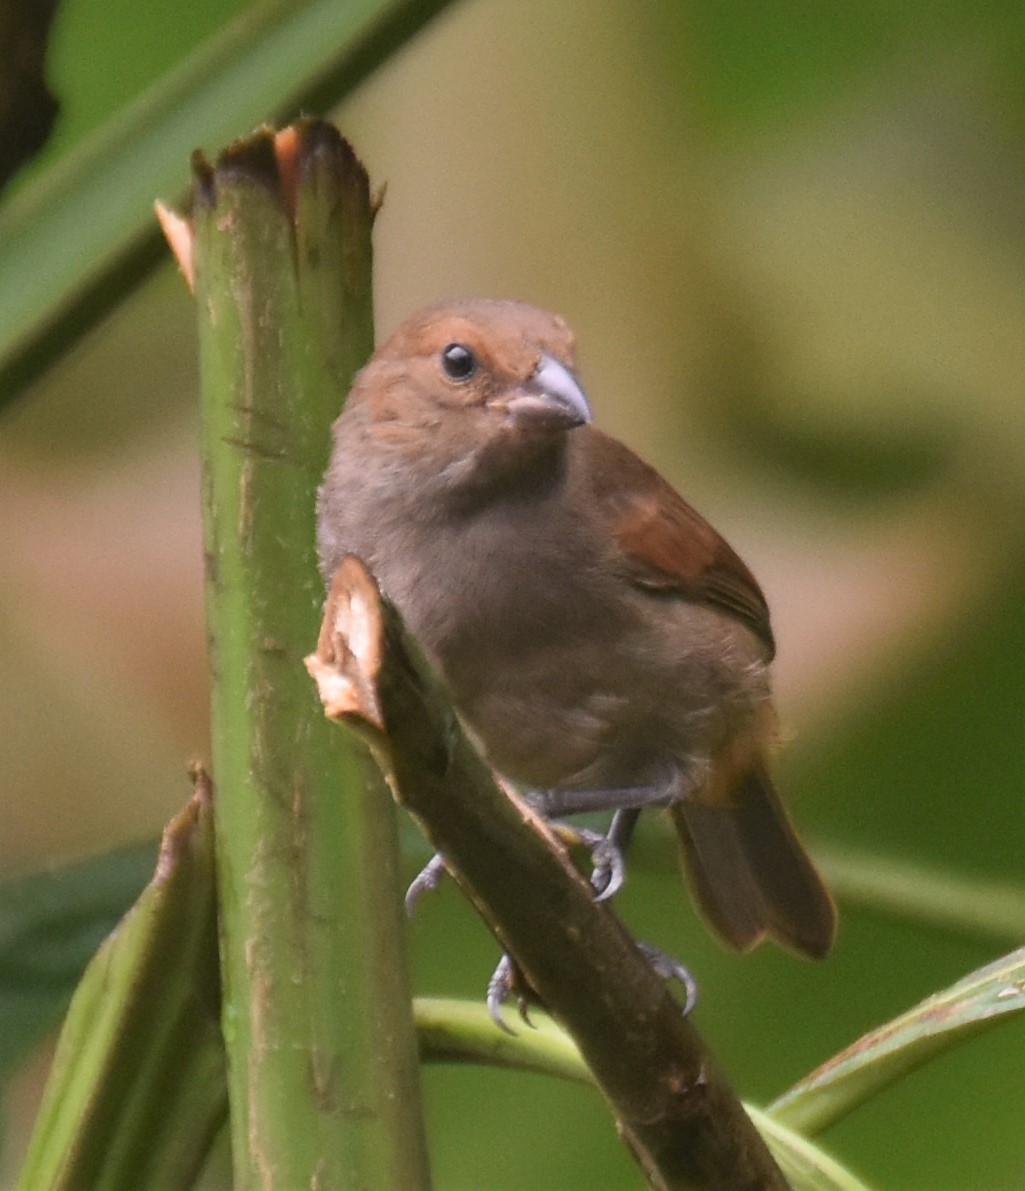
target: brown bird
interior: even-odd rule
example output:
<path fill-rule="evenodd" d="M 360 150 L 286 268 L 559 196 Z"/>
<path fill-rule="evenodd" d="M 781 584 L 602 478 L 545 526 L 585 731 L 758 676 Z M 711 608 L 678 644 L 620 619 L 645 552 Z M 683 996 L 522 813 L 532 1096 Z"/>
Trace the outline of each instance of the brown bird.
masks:
<path fill-rule="evenodd" d="M 832 945 L 836 922 L 834 903 L 796 836 L 768 773 L 776 726 L 768 670 L 775 648 L 766 601 L 750 571 L 720 535 L 653 470 L 621 443 L 592 427 L 589 405 L 574 374 L 574 335 L 562 318 L 517 302 L 473 300 L 429 307 L 400 326 L 363 369 L 334 428 L 334 449 L 319 501 L 318 544 L 326 580 L 349 552 L 363 560 L 442 671 L 462 716 L 499 772 L 528 791 L 545 814 L 562 815 L 601 809 L 616 811 L 608 841 L 596 850 L 595 888 L 607 896 L 621 881 L 621 855 L 643 806 L 669 807 L 694 900 L 715 934 L 742 952 L 769 935 L 797 953 L 823 957 Z"/>

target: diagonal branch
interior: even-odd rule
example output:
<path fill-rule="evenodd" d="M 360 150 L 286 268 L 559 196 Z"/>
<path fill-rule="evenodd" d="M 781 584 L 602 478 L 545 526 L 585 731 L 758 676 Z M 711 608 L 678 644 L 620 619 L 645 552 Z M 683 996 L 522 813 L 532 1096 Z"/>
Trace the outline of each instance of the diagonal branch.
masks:
<path fill-rule="evenodd" d="M 758 1134 L 695 1030 L 609 907 L 594 903 L 590 889 L 546 826 L 522 803 L 502 792 L 463 732 L 446 693 L 390 605 L 381 599 L 371 578 L 357 558 L 347 558 L 335 575 L 316 653 L 306 661 L 319 686 L 326 713 L 351 725 L 367 740 L 390 781 L 396 800 L 414 815 L 456 879 L 551 1012 L 573 1036 L 615 1116 L 620 1133 L 654 1188 L 700 1188 L 705 1191 L 787 1187 Z"/>

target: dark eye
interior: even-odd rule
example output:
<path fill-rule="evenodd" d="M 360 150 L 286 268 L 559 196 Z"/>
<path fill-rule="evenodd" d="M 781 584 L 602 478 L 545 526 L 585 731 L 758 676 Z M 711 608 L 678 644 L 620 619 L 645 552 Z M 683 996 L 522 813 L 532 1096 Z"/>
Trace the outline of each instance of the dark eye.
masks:
<path fill-rule="evenodd" d="M 478 362 L 473 352 L 463 344 L 457 343 L 451 343 L 443 349 L 441 355 L 442 365 L 447 375 L 455 381 L 464 381 L 470 378 L 477 370 Z"/>

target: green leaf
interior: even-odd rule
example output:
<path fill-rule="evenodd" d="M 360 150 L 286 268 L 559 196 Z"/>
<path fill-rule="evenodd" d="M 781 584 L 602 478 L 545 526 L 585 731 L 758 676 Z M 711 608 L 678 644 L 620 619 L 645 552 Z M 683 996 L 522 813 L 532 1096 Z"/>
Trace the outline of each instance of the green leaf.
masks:
<path fill-rule="evenodd" d="M 139 899 L 89 965 L 69 1009 L 18 1185 L 24 1191 L 87 1187 L 94 1191 L 119 1191 L 126 1187 L 186 1188 L 203 1165 L 227 1107 L 218 1018 L 219 992 L 211 817 L 208 790 L 200 783 L 191 804 L 165 831 L 155 875 Z"/>
<path fill-rule="evenodd" d="M 224 144 L 263 120 L 284 120 L 304 109 L 319 110 L 337 102 L 391 52 L 411 37 L 451 0 L 308 0 L 304 3 L 264 3 L 241 16 L 68 157 L 16 196 L 0 218 L 0 407 L 136 284 L 165 254 L 152 213 L 153 200 L 183 194 L 188 181 L 185 164 L 196 146 Z"/>
<path fill-rule="evenodd" d="M 907 1013 L 862 1037 L 776 1099 L 767 1110 L 776 1121 L 812 1136 L 818 1134 L 886 1086 L 945 1051 L 992 1026 L 1011 1019 L 1025 1009 L 1025 947 L 973 973 L 942 992 L 924 1000 Z"/>
<path fill-rule="evenodd" d="M 145 886 L 156 860 L 157 844 L 153 842 L 121 850 L 55 870 L 5 882 L 0 887 L 0 1078 L 9 1074 L 48 1030 L 57 1024 L 90 958 Z"/>
<path fill-rule="evenodd" d="M 746 1110 L 765 1140 L 774 1158 L 793 1187 L 799 1191 L 867 1191 L 867 1185 L 807 1138 L 782 1124 L 767 1112 L 746 1104 Z"/>

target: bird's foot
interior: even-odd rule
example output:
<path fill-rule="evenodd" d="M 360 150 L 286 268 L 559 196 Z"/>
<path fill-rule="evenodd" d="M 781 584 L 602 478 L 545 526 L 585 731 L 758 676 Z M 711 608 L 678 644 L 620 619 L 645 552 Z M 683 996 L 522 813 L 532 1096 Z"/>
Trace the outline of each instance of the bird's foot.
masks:
<path fill-rule="evenodd" d="M 589 851 L 592 868 L 590 882 L 595 892 L 595 901 L 602 901 L 614 896 L 623 885 L 626 873 L 626 862 L 625 851 L 611 836 L 598 831 L 554 820 L 550 825 L 560 839 L 570 847 L 579 846 Z"/>
<path fill-rule="evenodd" d="M 489 1013 L 496 1025 L 511 1036 L 516 1033 L 502 1015 L 501 1010 L 511 997 L 515 998 L 520 1019 L 530 1028 L 534 1028 L 529 1016 L 529 1007 L 540 1002 L 512 956 L 507 953 L 502 956 L 488 984 L 486 1001 Z M 697 984 L 690 972 L 680 961 L 653 945 L 637 940 L 636 945 L 657 975 L 666 982 L 677 981 L 684 991 L 683 1014 L 688 1016 L 696 1006 L 698 995 Z"/>
<path fill-rule="evenodd" d="M 489 1013 L 496 1024 L 507 1033 L 514 1035 L 514 1031 L 503 1018 L 501 1009 L 511 996 L 515 997 L 520 1018 L 529 1028 L 534 1028 L 529 1016 L 529 1008 L 532 1003 L 537 1003 L 536 996 L 512 956 L 506 953 L 501 958 L 488 984 L 486 1000 Z"/>
<path fill-rule="evenodd" d="M 428 863 L 417 875 L 410 884 L 405 895 L 404 903 L 407 916 L 412 916 L 421 897 L 426 893 L 436 889 L 447 872 L 443 857 L 439 854 L 435 854 Z"/>
<path fill-rule="evenodd" d="M 684 990 L 683 1015 L 688 1016 L 696 1005 L 698 997 L 697 983 L 688 969 L 671 955 L 641 940 L 636 940 L 637 947 L 645 957 L 657 975 L 667 982 L 676 980 Z"/>

